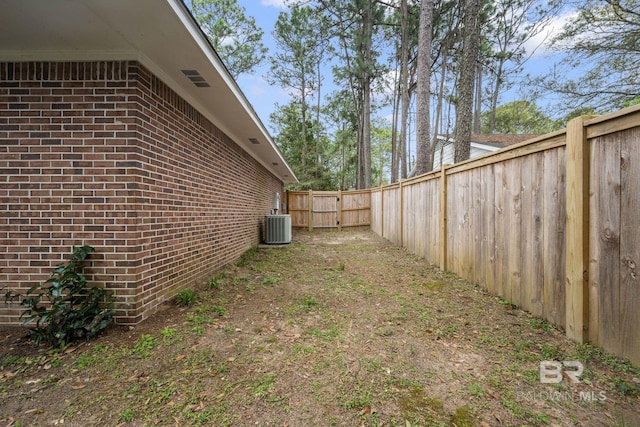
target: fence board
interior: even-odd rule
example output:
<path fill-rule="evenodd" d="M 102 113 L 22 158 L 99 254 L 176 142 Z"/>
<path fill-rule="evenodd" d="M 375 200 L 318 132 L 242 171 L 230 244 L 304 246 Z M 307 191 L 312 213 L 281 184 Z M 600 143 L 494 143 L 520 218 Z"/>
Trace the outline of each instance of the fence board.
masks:
<path fill-rule="evenodd" d="M 440 235 L 441 230 L 438 224 L 441 213 L 440 211 L 439 180 L 430 180 L 425 182 L 427 207 L 427 213 L 423 217 L 422 226 L 426 228 L 429 241 L 425 248 L 424 256 L 431 264 L 439 264 L 440 260 L 440 246 L 442 242 Z"/>
<path fill-rule="evenodd" d="M 402 211 L 404 216 L 403 221 L 403 231 L 402 229 L 404 246 L 411 252 L 415 254 L 419 254 L 420 248 L 416 247 L 419 245 L 419 240 L 425 240 L 415 236 L 421 233 L 421 227 L 419 227 L 415 220 L 417 216 L 416 214 L 422 203 L 422 199 L 421 194 L 417 190 L 420 186 L 420 184 L 410 184 L 404 186 L 403 190 L 405 194 L 403 198 L 403 207 Z M 414 232 L 410 234 L 409 229 Z"/>
<path fill-rule="evenodd" d="M 395 187 L 383 188 L 383 236 L 393 243 L 399 244 L 400 242 L 399 225 L 401 212 L 401 208 L 399 194 L 399 186 L 393 186 Z"/>
<path fill-rule="evenodd" d="M 620 317 L 621 343 L 620 354 L 630 358 L 635 364 L 640 364 L 640 312 L 638 305 L 640 298 L 640 272 L 638 266 L 640 258 L 640 195 L 640 129 L 636 129 L 630 132 L 626 132 L 622 143 L 621 156 L 621 209 L 620 266 L 621 270 L 620 285 L 621 302 Z"/>
<path fill-rule="evenodd" d="M 382 235 L 382 189 L 376 189 L 371 191 L 371 198 L 370 200 L 372 209 L 371 210 L 371 229 L 379 235 Z M 377 209 L 372 208 L 377 206 Z"/>
<path fill-rule="evenodd" d="M 495 289 L 496 277 L 496 263 L 497 265 L 495 246 L 496 248 L 496 229 L 495 225 L 497 212 L 496 207 L 496 201 L 497 197 L 496 190 L 496 169 L 495 164 L 485 168 L 485 178 L 486 182 L 488 211 L 485 220 L 485 226 L 488 230 L 487 247 L 487 255 L 489 259 L 488 267 L 487 268 L 486 289 Z"/>
<path fill-rule="evenodd" d="M 564 208 L 565 204 L 564 191 L 564 147 L 543 152 L 543 182 L 544 196 L 542 202 L 543 232 L 542 254 L 543 264 L 543 288 L 542 301 L 544 309 L 544 317 L 552 323 L 559 326 L 564 327 L 565 322 L 564 263 L 564 221 L 565 213 Z"/>
<path fill-rule="evenodd" d="M 598 261 L 589 264 L 592 276 L 590 282 L 590 313 L 595 315 L 596 319 L 589 321 L 593 325 L 590 338 L 616 352 L 621 351 L 619 318 L 620 306 L 620 212 L 621 205 L 620 194 L 621 187 L 620 154 L 620 142 L 607 137 L 593 139 L 591 152 L 592 162 L 600 166 L 593 171 L 591 186 L 590 211 L 591 220 L 590 233 L 592 238 L 589 258 Z"/>
<path fill-rule="evenodd" d="M 522 256 L 520 263 L 521 280 L 519 285 L 520 289 L 520 297 L 519 304 L 526 310 L 531 311 L 533 293 L 532 286 L 538 278 L 532 276 L 533 264 L 535 263 L 533 249 L 535 245 L 535 239 L 533 227 L 533 180 L 534 166 L 532 160 L 532 156 L 527 156 L 520 159 L 521 164 L 520 168 L 521 174 L 521 219 L 518 239 L 519 241 L 519 249 Z"/>
<path fill-rule="evenodd" d="M 532 213 L 532 241 L 533 243 L 530 270 L 527 277 L 532 287 L 532 292 L 528 296 L 530 297 L 531 311 L 535 316 L 542 317 L 544 314 L 543 297 L 544 279 L 543 237 L 544 235 L 543 230 L 544 224 L 542 215 L 543 201 L 547 195 L 543 186 L 544 166 L 543 162 L 544 158 L 543 153 L 537 152 L 532 155 L 531 209 Z"/>
<path fill-rule="evenodd" d="M 506 207 L 507 215 L 506 227 L 507 237 L 506 241 L 507 245 L 507 285 L 505 297 L 509 301 L 517 305 L 521 305 L 521 262 L 523 258 L 521 251 L 521 237 L 519 232 L 521 227 L 522 205 L 522 188 L 521 181 L 522 159 L 518 157 L 507 163 L 507 189 L 508 203 Z"/>
<path fill-rule="evenodd" d="M 507 260 L 506 253 L 506 237 L 509 234 L 506 221 L 507 215 L 507 187 L 504 163 L 497 163 L 493 165 L 494 170 L 495 194 L 494 198 L 495 202 L 494 227 L 494 283 L 488 284 L 487 288 L 489 292 L 502 297 L 506 299 Z"/>
<path fill-rule="evenodd" d="M 448 248 L 448 232 L 449 222 L 447 211 L 448 190 L 447 169 L 447 165 L 443 165 L 440 172 L 439 187 L 439 197 L 440 207 L 438 219 L 439 219 L 439 261 L 440 269 L 444 271 L 448 270 L 447 260 Z M 435 223 L 431 225 L 435 227 Z"/>
<path fill-rule="evenodd" d="M 482 255 L 480 245 L 480 222 L 477 199 L 479 198 L 479 189 L 477 185 L 479 180 L 479 169 L 476 168 L 468 172 L 466 177 L 468 192 L 468 208 L 467 217 L 468 235 L 465 243 L 466 263 L 465 267 L 467 280 L 474 282 L 476 281 L 476 272 L 477 266 L 475 261 L 480 260 Z"/>
<path fill-rule="evenodd" d="M 483 168 L 475 168 L 470 175 L 471 180 L 470 185 L 471 190 L 470 229 L 473 238 L 468 248 L 469 254 L 469 259 L 473 261 L 469 269 L 470 273 L 471 281 L 484 287 L 486 278 L 485 273 L 486 261 L 488 258 L 486 254 L 486 242 L 484 226 L 484 211 L 483 194 L 481 178 Z"/>
<path fill-rule="evenodd" d="M 427 191 L 427 181 L 423 181 L 416 183 L 410 183 L 402 186 L 405 193 L 403 200 L 403 207 L 402 211 L 404 216 L 403 223 L 403 240 L 406 247 L 413 253 L 428 258 L 426 248 L 430 243 L 430 237 L 428 233 L 428 221 L 422 213 L 429 209 L 429 195 Z"/>
<path fill-rule="evenodd" d="M 447 210 L 447 216 L 448 230 L 447 239 L 448 243 L 447 248 L 448 269 L 457 272 L 459 267 L 459 237 L 461 234 L 459 231 L 461 227 L 460 219 L 458 217 L 459 213 L 457 209 L 462 203 L 459 197 L 459 175 L 453 175 L 448 178 L 447 187 L 448 187 Z"/>
<path fill-rule="evenodd" d="M 495 176 L 494 165 L 490 165 L 480 169 L 481 171 L 481 180 L 480 187 L 483 192 L 480 202 L 482 207 L 483 245 L 483 268 L 479 273 L 482 277 L 484 289 L 488 289 L 489 285 L 495 283 L 495 258 L 494 254 L 495 238 L 495 216 L 496 212 L 495 207 Z"/>

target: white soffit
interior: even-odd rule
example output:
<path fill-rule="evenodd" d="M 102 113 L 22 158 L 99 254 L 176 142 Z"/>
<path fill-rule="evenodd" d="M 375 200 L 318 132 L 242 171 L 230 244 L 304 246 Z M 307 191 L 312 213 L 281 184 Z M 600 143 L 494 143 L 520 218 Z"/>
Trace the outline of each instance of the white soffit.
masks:
<path fill-rule="evenodd" d="M 3 0 L 0 4 L 0 61 L 138 60 L 190 103 L 264 166 L 285 183 L 296 183 L 297 179 L 276 146 L 265 127 L 200 30 L 181 0 Z M 196 70 L 198 77 L 188 76 L 181 70 Z M 193 80 L 207 82 L 198 87 Z M 250 139 L 258 140 L 258 144 L 251 143 Z"/>

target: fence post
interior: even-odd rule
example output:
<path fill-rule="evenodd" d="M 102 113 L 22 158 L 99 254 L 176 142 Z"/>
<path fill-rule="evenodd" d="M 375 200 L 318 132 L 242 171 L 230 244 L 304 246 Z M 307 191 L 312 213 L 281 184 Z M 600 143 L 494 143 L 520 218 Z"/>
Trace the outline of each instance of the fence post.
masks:
<path fill-rule="evenodd" d="M 308 196 L 308 221 L 309 231 L 313 231 L 313 216 L 312 212 L 313 198 L 313 191 L 309 189 Z"/>
<path fill-rule="evenodd" d="M 439 244 L 440 248 L 440 269 L 445 272 L 447 268 L 447 201 L 447 180 L 446 171 L 447 165 L 441 165 L 440 178 L 440 219 L 439 223 L 440 227 L 440 240 Z"/>
<path fill-rule="evenodd" d="M 341 190 L 338 190 L 338 204 L 337 211 L 338 209 L 337 215 L 338 227 L 338 231 L 342 231 L 342 225 L 343 221 L 342 214 L 342 207 L 343 205 L 342 194 Z"/>
<path fill-rule="evenodd" d="M 398 195 L 399 201 L 399 245 L 400 247 L 404 247 L 403 230 L 403 182 L 401 179 L 399 182 L 399 197 Z"/>
<path fill-rule="evenodd" d="M 289 209 L 289 190 L 286 190 L 284 196 L 286 210 L 282 213 L 285 213 L 290 214 Z"/>
<path fill-rule="evenodd" d="M 565 327 L 567 337 L 581 343 L 588 340 L 588 325 L 589 303 L 588 299 L 589 239 L 589 175 L 590 153 L 584 124 L 586 117 L 573 118 L 567 125 L 566 144 L 566 260 L 565 268 L 566 274 L 566 322 Z"/>
<path fill-rule="evenodd" d="M 381 208 L 380 214 L 381 228 L 381 236 L 384 237 L 384 187 L 381 187 L 381 193 L 380 200 L 381 198 L 380 204 Z"/>

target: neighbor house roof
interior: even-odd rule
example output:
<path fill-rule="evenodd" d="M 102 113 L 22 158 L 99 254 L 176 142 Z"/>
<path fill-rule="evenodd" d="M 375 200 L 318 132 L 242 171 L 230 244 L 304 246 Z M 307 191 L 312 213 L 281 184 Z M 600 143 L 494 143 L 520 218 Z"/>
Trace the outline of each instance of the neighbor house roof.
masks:
<path fill-rule="evenodd" d="M 539 135 L 523 134 L 471 134 L 470 158 L 474 158 L 488 153 L 497 151 L 507 146 L 526 141 L 534 138 Z M 439 135 L 436 139 L 436 144 L 434 156 L 434 170 L 439 169 L 442 164 L 454 164 L 453 138 L 445 135 Z M 409 179 L 415 175 L 415 166 L 408 175 Z"/>
<path fill-rule="evenodd" d="M 275 144 L 262 122 L 234 80 L 181 0 L 3 0 L 0 15 L 0 61 L 58 61 L 135 60 L 141 63 L 205 116 L 209 120 L 276 176 L 286 183 L 296 183 L 297 179 Z M 195 70 L 208 83 L 208 87 L 197 87 L 182 70 Z"/>

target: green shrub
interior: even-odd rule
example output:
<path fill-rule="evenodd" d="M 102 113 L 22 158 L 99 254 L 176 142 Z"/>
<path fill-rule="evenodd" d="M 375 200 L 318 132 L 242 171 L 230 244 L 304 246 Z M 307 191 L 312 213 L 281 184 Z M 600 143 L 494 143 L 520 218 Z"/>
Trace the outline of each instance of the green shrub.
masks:
<path fill-rule="evenodd" d="M 67 264 L 61 264 L 56 267 L 46 282 L 32 287 L 24 294 L 17 294 L 10 291 L 5 294 L 5 300 L 17 298 L 21 300 L 20 304 L 25 308 L 21 315 L 23 319 L 23 325 L 28 326 L 35 322 L 35 326 L 29 330 L 30 334 L 36 345 L 45 342 L 57 347 L 62 347 L 73 341 L 81 339 L 91 339 L 102 331 L 112 323 L 114 311 L 110 307 L 112 299 L 110 294 L 106 290 L 101 288 L 89 287 L 86 278 L 82 273 L 84 260 L 95 250 L 92 246 L 74 247 L 71 259 Z"/>

